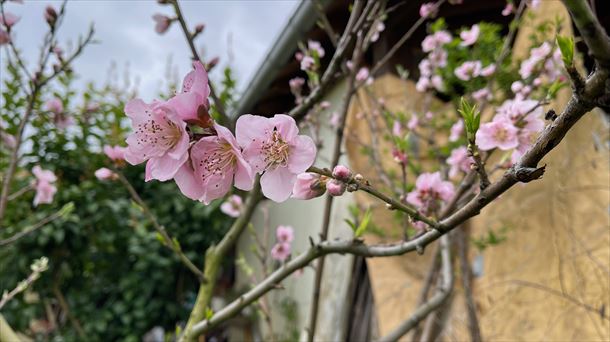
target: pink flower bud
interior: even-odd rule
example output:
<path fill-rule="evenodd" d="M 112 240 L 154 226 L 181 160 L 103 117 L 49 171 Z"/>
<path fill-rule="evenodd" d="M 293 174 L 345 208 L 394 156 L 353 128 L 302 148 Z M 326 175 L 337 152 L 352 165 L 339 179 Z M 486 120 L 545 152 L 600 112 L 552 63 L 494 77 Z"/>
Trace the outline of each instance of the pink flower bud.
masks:
<path fill-rule="evenodd" d="M 346 188 L 346 184 L 340 181 L 335 179 L 332 179 L 326 183 L 326 188 L 328 192 L 331 196 L 340 196 L 345 192 Z"/>
<path fill-rule="evenodd" d="M 408 161 L 408 157 L 406 153 L 403 152 L 396 148 L 395 147 L 392 151 L 392 155 L 395 162 L 406 165 Z"/>
<path fill-rule="evenodd" d="M 343 181 L 348 181 L 350 178 L 352 174 L 350 170 L 346 166 L 342 165 L 339 165 L 335 166 L 332 172 L 332 176 L 337 179 Z"/>
<path fill-rule="evenodd" d="M 274 260 L 281 261 L 285 261 L 291 253 L 291 247 L 289 243 L 278 243 L 272 248 L 271 253 L 271 255 Z"/>
<path fill-rule="evenodd" d="M 97 170 L 94 172 L 96 178 L 100 180 L 109 180 L 116 179 L 117 175 L 111 170 L 107 168 L 101 168 Z"/>
<path fill-rule="evenodd" d="M 4 25 L 8 28 L 10 28 L 19 21 L 19 17 L 9 12 L 4 12 L 4 16 L 0 15 L 0 25 Z"/>
<path fill-rule="evenodd" d="M 293 188 L 292 196 L 290 197 L 297 199 L 306 200 L 318 197 L 324 194 L 326 189 L 325 185 L 326 177 L 323 177 L 318 174 L 314 173 L 302 173 L 297 175 L 297 179 L 295 184 Z"/>
<path fill-rule="evenodd" d="M 171 24 L 172 20 L 167 16 L 160 14 L 155 14 L 154 16 L 153 14 L 153 19 L 156 23 L 155 27 L 155 31 L 159 34 L 162 34 L 166 32 L 169 28 Z"/>
<path fill-rule="evenodd" d="M 294 229 L 290 226 L 279 225 L 276 230 L 276 237 L 278 242 L 281 243 L 289 243 L 293 241 L 294 237 Z"/>
<path fill-rule="evenodd" d="M 243 209 L 243 202 L 240 196 L 236 195 L 232 195 L 220 206 L 220 210 L 227 215 L 234 218 L 239 217 L 240 214 Z"/>
<path fill-rule="evenodd" d="M 295 58 L 297 61 L 301 61 L 303 59 L 304 55 L 302 52 L 299 52 L 295 53 Z"/>
<path fill-rule="evenodd" d="M 48 5 L 45 10 L 44 17 L 47 22 L 50 26 L 54 26 L 55 23 L 58 15 L 55 9 L 50 5 Z"/>
<path fill-rule="evenodd" d="M 438 9 L 436 4 L 432 2 L 428 2 L 421 5 L 419 12 L 420 16 L 426 18 L 430 17 L 431 18 L 435 17 L 438 13 Z"/>
<path fill-rule="evenodd" d="M 4 29 L 0 28 L 0 46 L 4 45 L 10 42 L 10 35 Z"/>

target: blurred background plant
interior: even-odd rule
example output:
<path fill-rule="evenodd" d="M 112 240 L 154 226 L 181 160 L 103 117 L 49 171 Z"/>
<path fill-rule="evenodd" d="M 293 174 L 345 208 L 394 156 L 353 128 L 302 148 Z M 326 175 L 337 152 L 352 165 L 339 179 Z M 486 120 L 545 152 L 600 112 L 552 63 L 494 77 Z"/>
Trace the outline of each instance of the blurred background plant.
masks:
<path fill-rule="evenodd" d="M 187 317 L 195 298 L 198 280 L 179 260 L 171 250 L 164 247 L 157 232 L 138 206 L 132 201 L 127 190 L 116 180 L 98 180 L 94 174 L 97 169 L 110 165 L 110 160 L 102 151 L 103 145 L 123 145 L 127 130 L 123 108 L 126 101 L 135 94 L 127 88 L 110 82 L 102 87 L 90 83 L 82 93 L 74 89 L 73 82 L 77 76 L 73 71 L 59 76 L 50 86 L 43 89 L 34 106 L 34 117 L 26 128 L 20 163 L 12 183 L 11 195 L 21 189 L 27 190 L 9 202 L 0 233 L 0 241 L 5 241 L 0 251 L 0 288 L 11 289 L 28 276 L 32 260 L 45 256 L 49 258 L 49 269 L 21 295 L 8 302 L 1 312 L 14 329 L 42 339 L 58 337 L 64 340 L 138 340 L 154 327 L 161 326 L 166 331 L 173 331 L 178 321 Z M 122 171 L 158 220 L 180 243 L 187 257 L 200 267 L 203 262 L 202 254 L 210 244 L 219 241 L 230 223 L 230 218 L 220 212 L 218 203 L 207 206 L 182 196 L 173 183 L 144 182 L 144 165 L 126 167 Z M 15 65 L 7 62 L 2 90 L 1 116 L 4 134 L 14 135 L 28 100 L 21 86 L 25 81 Z M 33 205 L 34 192 L 31 188 L 33 177 L 29 172 L 36 164 L 57 174 L 57 192 L 51 204 Z M 74 203 L 74 209 L 40 228 L 13 241 L 5 240 L 55 213 L 68 203 Z M 231 101 L 235 83 L 228 67 L 224 72 L 222 95 L 227 102 Z M 0 149 L 0 169 L 6 170 L 11 152 L 10 144 L 3 143 Z M 48 111 L 45 101 L 59 99 L 64 109 L 60 114 Z"/>

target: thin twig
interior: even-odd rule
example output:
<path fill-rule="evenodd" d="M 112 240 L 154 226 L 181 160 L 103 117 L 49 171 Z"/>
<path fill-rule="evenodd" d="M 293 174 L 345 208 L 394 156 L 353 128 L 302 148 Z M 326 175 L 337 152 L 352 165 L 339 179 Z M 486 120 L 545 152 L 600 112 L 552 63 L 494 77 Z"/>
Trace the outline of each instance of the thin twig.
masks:
<path fill-rule="evenodd" d="M 156 216 L 151 211 L 147 205 L 142 199 L 137 192 L 123 174 L 119 171 L 115 169 L 114 172 L 118 175 L 119 179 L 128 191 L 133 199 L 141 208 L 143 212 L 163 239 L 163 245 L 172 250 L 177 255 L 179 259 L 197 278 L 200 282 L 204 283 L 207 281 L 199 268 L 193 264 L 191 260 L 184 254 L 178 242 L 168 234 L 164 226 L 158 223 Z"/>
<path fill-rule="evenodd" d="M 194 40 L 194 36 L 190 31 L 183 15 L 178 0 L 172 0 L 171 2 L 174 8 L 178 22 L 179 22 L 184 35 L 190 48 L 193 60 L 203 62 L 195 46 Z M 221 121 L 226 124 L 230 124 L 232 121 L 230 117 L 226 113 L 224 106 L 222 102 L 218 96 L 212 83 L 209 81 L 210 95 L 213 100 L 217 110 L 221 117 Z"/>
<path fill-rule="evenodd" d="M 43 227 L 49 223 L 63 216 L 65 211 L 61 208 L 60 210 L 44 218 L 38 222 L 26 228 L 12 236 L 6 239 L 0 240 L 0 246 L 5 246 L 10 244 L 31 233 Z"/>

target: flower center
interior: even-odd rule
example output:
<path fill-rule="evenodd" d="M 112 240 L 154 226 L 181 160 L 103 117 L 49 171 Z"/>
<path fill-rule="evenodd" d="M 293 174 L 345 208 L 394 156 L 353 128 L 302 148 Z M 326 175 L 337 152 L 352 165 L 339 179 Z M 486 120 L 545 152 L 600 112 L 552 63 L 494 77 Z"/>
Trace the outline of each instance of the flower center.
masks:
<path fill-rule="evenodd" d="M 290 145 L 284 141 L 279 133 L 275 127 L 270 138 L 267 142 L 263 143 L 261 148 L 265 156 L 264 159 L 267 169 L 271 168 L 282 167 L 286 167 L 288 162 L 289 153 Z"/>
<path fill-rule="evenodd" d="M 497 141 L 503 142 L 507 140 L 508 136 L 508 134 L 506 130 L 504 129 L 500 129 L 495 133 L 495 137 Z"/>
<path fill-rule="evenodd" d="M 210 175 L 227 173 L 236 163 L 236 158 L 232 147 L 227 141 L 217 143 L 216 147 L 207 153 L 205 158 L 199 161 L 199 166 L 203 168 L 202 179 L 204 182 Z"/>

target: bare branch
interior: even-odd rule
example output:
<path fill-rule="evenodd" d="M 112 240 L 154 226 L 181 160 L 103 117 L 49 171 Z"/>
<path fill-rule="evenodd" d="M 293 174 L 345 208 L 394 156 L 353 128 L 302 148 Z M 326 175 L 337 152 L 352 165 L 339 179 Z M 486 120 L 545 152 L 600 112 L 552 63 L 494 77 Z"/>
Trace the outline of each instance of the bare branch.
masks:
<path fill-rule="evenodd" d="M 144 213 L 163 240 L 163 245 L 172 250 L 178 257 L 181 262 L 196 276 L 199 281 L 203 283 L 207 282 L 204 275 L 198 267 L 194 265 L 190 259 L 184 254 L 177 240 L 169 235 L 166 230 L 165 227 L 159 224 L 154 214 L 150 210 L 146 203 L 142 199 L 137 192 L 121 172 L 115 169 L 114 172 L 118 175 L 119 179 L 128 191 L 133 199 L 142 209 Z"/>
<path fill-rule="evenodd" d="M 441 285 L 436 294 L 429 299 L 426 303 L 418 307 L 412 315 L 395 329 L 387 335 L 378 340 L 381 341 L 396 341 L 416 326 L 419 322 L 425 318 L 431 313 L 440 307 L 446 300 L 449 296 L 453 288 L 454 280 L 452 266 L 449 249 L 449 240 L 447 234 L 440 239 L 441 250 L 442 272 Z"/>

